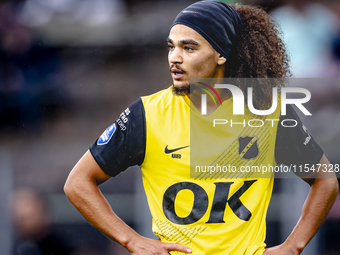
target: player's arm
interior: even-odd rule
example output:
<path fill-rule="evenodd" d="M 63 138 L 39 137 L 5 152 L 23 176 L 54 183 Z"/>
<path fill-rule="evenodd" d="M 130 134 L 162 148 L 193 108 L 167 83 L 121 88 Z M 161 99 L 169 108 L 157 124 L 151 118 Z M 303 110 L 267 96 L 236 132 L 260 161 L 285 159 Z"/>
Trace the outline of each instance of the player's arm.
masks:
<path fill-rule="evenodd" d="M 279 126 L 277 132 L 275 150 L 275 159 L 278 164 L 282 164 L 293 167 L 300 166 L 313 166 L 315 170 L 310 174 L 298 171 L 294 173 L 310 185 L 310 189 L 309 194 L 305 201 L 300 219 L 292 232 L 283 244 L 266 250 L 265 255 L 291 255 L 300 254 L 305 247 L 321 226 L 329 212 L 338 194 L 338 183 L 334 172 L 318 168 L 318 164 L 327 164 L 329 167 L 329 162 L 324 154 L 322 149 L 309 133 L 292 107 L 288 104 L 286 115 L 279 118 L 295 119 L 298 124 L 293 127 L 288 128 Z"/>
<path fill-rule="evenodd" d="M 99 185 L 111 178 L 109 177 L 99 166 L 89 151 L 82 157 L 72 170 L 68 177 L 64 187 L 64 190 L 68 198 L 71 202 L 79 211 L 89 223 L 109 238 L 123 245 L 131 254 L 142 255 L 168 255 L 170 251 L 175 251 L 190 252 L 187 247 L 178 244 L 162 243 L 161 241 L 142 237 L 120 219 L 113 211 L 99 189 Z"/>
<path fill-rule="evenodd" d="M 326 218 L 337 196 L 339 188 L 337 179 L 334 173 L 330 171 L 324 172 L 320 170 L 315 173 L 313 173 L 307 176 L 301 178 L 310 185 L 310 191 L 308 196 L 305 201 L 300 218 L 294 229 L 284 243 L 278 246 L 267 249 L 264 255 L 291 255 L 300 254 L 312 238 L 317 232 Z M 323 155 L 319 163 L 329 165 L 328 159 Z"/>

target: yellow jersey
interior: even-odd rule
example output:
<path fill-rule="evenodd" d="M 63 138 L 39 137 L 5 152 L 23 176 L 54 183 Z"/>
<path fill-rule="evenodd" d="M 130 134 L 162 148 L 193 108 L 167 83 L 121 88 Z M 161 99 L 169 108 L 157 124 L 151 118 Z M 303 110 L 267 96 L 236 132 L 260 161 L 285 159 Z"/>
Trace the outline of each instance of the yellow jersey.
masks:
<path fill-rule="evenodd" d="M 267 170 L 279 164 L 297 163 L 305 161 L 318 163 L 323 153 L 321 149 L 312 138 L 306 146 L 302 144 L 309 135 L 295 113 L 291 113 L 298 123 L 296 127 L 285 130 L 280 126 L 280 107 L 272 115 L 259 117 L 246 110 L 244 115 L 238 116 L 232 115 L 232 99 L 227 100 L 213 113 L 204 119 L 186 96 L 175 96 L 170 88 L 152 95 L 143 97 L 122 113 L 118 119 L 99 137 L 90 150 L 98 164 L 107 174 L 114 176 L 132 165 L 139 165 L 142 171 L 144 188 L 153 219 L 152 230 L 163 242 L 179 243 L 192 249 L 192 255 L 260 255 L 265 251 L 266 223 L 266 215 L 272 192 L 274 172 Z M 232 121 L 234 126 L 220 125 L 214 129 L 210 128 L 216 117 Z M 259 165 L 267 167 L 266 171 L 251 170 L 254 165 L 259 169 Z M 184 254 L 173 250 L 170 254 Z M 214 130 L 213 134 L 205 131 Z M 287 136 L 293 137 L 287 140 Z"/>

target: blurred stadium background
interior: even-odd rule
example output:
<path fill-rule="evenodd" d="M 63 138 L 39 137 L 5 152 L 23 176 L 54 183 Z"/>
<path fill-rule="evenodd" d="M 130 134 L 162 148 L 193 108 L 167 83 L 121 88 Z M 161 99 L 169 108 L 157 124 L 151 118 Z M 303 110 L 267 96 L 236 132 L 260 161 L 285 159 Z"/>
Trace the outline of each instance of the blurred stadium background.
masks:
<path fill-rule="evenodd" d="M 195 1 L 187 0 L 141 0 L 37 0 L 7 1 L 1 0 L 0 5 L 0 225 L 0 253 L 4 255 L 15 254 L 41 254 L 23 252 L 34 245 L 34 238 L 26 239 L 15 222 L 14 192 L 19 189 L 28 188 L 42 194 L 48 206 L 49 220 L 55 233 L 63 238 L 72 255 L 129 254 L 125 249 L 107 239 L 89 225 L 67 200 L 62 189 L 68 174 L 76 162 L 96 139 L 119 115 L 126 108 L 143 95 L 147 95 L 171 85 L 171 77 L 168 70 L 166 39 L 173 20 L 180 10 Z M 290 53 L 294 77 L 339 78 L 340 66 L 340 3 L 335 0 L 312 1 L 308 0 L 256 0 L 243 2 L 261 5 L 273 15 L 281 25 L 285 42 Z M 102 185 L 102 190 L 119 216 L 140 233 L 152 238 L 151 219 L 142 185 L 139 167 L 134 167 Z M 340 163 L 339 147 L 340 137 L 340 86 L 320 84 L 311 88 L 313 121 L 306 120 L 306 125 L 317 141 L 321 144 L 332 163 Z M 268 227 L 267 242 L 270 247 L 283 241 L 298 219 L 309 186 L 296 179 L 276 180 L 273 196 L 268 214 Z M 340 203 L 339 198 L 320 231 L 302 254 L 340 255 L 339 237 L 340 219 Z"/>

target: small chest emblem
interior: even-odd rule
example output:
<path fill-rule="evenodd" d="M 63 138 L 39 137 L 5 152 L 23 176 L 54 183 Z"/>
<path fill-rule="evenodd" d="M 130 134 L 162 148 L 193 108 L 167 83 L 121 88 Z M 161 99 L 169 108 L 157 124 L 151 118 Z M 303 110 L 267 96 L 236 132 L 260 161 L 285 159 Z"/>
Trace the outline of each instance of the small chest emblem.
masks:
<path fill-rule="evenodd" d="M 242 159 L 251 159 L 257 157 L 259 152 L 257 143 L 258 139 L 257 137 L 251 137 L 247 136 L 245 137 L 241 137 L 238 139 L 239 143 L 239 154 Z"/>

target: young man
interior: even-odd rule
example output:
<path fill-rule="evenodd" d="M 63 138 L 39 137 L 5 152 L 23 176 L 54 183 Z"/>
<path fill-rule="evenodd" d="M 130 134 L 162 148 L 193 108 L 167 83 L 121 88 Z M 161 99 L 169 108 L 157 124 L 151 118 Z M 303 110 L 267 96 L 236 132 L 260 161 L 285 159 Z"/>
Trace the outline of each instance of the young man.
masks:
<path fill-rule="evenodd" d="M 284 47 L 272 22 L 265 12 L 257 8 L 249 6 L 230 6 L 218 1 L 202 1 L 189 6 L 178 15 L 170 31 L 168 40 L 169 52 L 168 59 L 173 81 L 173 86 L 150 96 L 143 97 L 122 113 L 116 122 L 109 127 L 76 165 L 71 172 L 65 185 L 65 193 L 73 204 L 91 224 L 111 239 L 116 241 L 128 249 L 131 254 L 209 254 L 258 254 L 300 254 L 322 224 L 336 197 L 338 186 L 334 173 L 327 173 L 329 178 L 323 178 L 324 172 L 302 178 L 311 185 L 310 194 L 306 200 L 300 220 L 291 234 L 283 244 L 276 247 L 265 249 L 265 222 L 266 212 L 272 192 L 273 178 L 242 178 L 224 179 L 190 178 L 190 149 L 197 149 L 190 147 L 190 115 L 192 111 L 189 102 L 190 78 L 221 78 L 225 77 L 286 78 L 288 67 Z M 143 181 L 153 219 L 153 231 L 161 240 L 153 240 L 140 236 L 116 216 L 97 187 L 131 165 L 139 165 L 143 173 Z M 255 155 L 261 155 L 264 161 L 272 164 L 329 163 L 322 150 L 312 138 L 302 147 L 302 143 L 308 135 L 294 111 L 288 110 L 288 114 L 295 118 L 298 124 L 296 128 L 285 130 L 276 126 L 268 144 L 270 157 L 262 149 Z M 267 87 L 254 87 L 257 108 L 263 108 L 268 102 Z M 238 149 L 226 146 L 230 152 L 230 158 L 241 158 Z M 234 140 L 241 136 L 242 129 L 231 136 Z M 221 107 L 226 110 L 231 100 L 226 100 Z M 243 162 L 253 160 L 244 156 L 238 162 Z M 279 111 L 275 111 L 274 117 L 279 118 Z M 173 158 L 173 154 L 181 156 Z"/>

